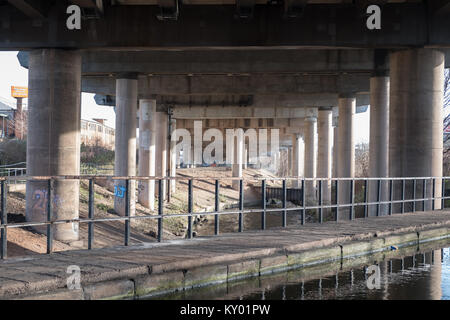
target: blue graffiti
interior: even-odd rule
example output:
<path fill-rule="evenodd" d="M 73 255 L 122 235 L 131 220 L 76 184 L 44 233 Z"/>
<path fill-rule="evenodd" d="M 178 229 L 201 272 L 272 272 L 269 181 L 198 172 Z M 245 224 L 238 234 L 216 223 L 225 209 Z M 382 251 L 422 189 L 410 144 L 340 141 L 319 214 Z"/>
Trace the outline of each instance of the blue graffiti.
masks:
<path fill-rule="evenodd" d="M 115 196 L 120 198 L 124 198 L 124 195 L 126 188 L 122 186 L 114 186 L 114 194 Z"/>

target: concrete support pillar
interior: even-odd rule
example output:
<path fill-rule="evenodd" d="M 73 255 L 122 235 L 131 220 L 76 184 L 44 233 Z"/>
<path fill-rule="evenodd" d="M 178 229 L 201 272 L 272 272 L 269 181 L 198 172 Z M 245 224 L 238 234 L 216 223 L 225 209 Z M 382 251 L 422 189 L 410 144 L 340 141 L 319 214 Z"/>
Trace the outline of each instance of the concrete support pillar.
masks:
<path fill-rule="evenodd" d="M 389 173 L 391 177 L 442 177 L 443 167 L 443 117 L 442 113 L 443 105 L 444 71 L 445 56 L 441 51 L 430 49 L 412 49 L 390 53 L 390 98 L 389 149 Z M 435 196 L 441 197 L 441 179 L 436 179 Z M 426 197 L 431 197 L 432 184 L 428 183 Z M 418 181 L 417 195 L 422 195 L 422 182 Z M 441 200 L 435 200 L 435 209 L 441 209 Z M 425 210 L 431 210 L 431 201 L 426 201 Z M 394 197 L 398 199 L 400 193 L 397 186 Z M 417 210 L 423 209 L 421 204 L 417 203 Z M 411 190 L 407 190 L 406 197 L 410 197 Z M 409 210 L 410 206 L 406 205 L 404 209 Z"/>
<path fill-rule="evenodd" d="M 292 173 L 293 163 L 292 159 L 293 155 L 293 147 L 289 147 L 287 150 L 287 167 L 288 165 L 287 172 L 287 176 L 289 177 L 294 175 Z"/>
<path fill-rule="evenodd" d="M 389 128 L 389 77 L 385 76 L 378 76 L 370 78 L 370 134 L 369 157 L 369 176 L 378 178 L 383 177 L 388 177 L 388 168 Z M 369 202 L 376 202 L 378 198 L 378 181 L 369 181 Z M 388 181 L 380 181 L 381 190 L 380 195 L 380 201 L 387 201 L 389 197 L 389 185 Z M 386 215 L 388 212 L 388 205 L 381 205 L 379 215 Z M 370 206 L 369 215 L 376 216 L 377 206 Z"/>
<path fill-rule="evenodd" d="M 317 168 L 317 152 L 315 140 L 317 129 L 317 117 L 309 117 L 305 119 L 305 129 L 304 133 L 305 151 L 304 172 L 305 178 L 316 178 Z M 307 181 L 305 186 L 306 196 L 309 199 L 316 199 L 316 181 Z"/>
<path fill-rule="evenodd" d="M 339 178 L 353 178 L 354 176 L 355 149 L 354 136 L 354 118 L 356 106 L 356 100 L 355 96 L 349 95 L 343 95 L 338 99 L 339 111 L 338 149 L 337 151 L 338 155 L 338 159 L 337 174 Z M 348 204 L 350 201 L 350 181 L 339 181 L 339 189 L 338 196 L 340 204 Z M 348 216 L 344 215 L 350 211 L 347 207 L 339 210 L 341 217 L 339 217 L 348 219 Z"/>
<path fill-rule="evenodd" d="M 279 164 L 279 154 L 277 150 L 276 152 L 272 153 L 271 156 L 271 164 L 272 170 L 276 176 L 278 174 Z"/>
<path fill-rule="evenodd" d="M 295 134 L 294 133 L 292 142 L 293 146 L 292 151 L 292 176 L 295 177 L 303 177 L 304 173 L 304 142 L 302 136 L 299 134 Z M 292 186 L 293 188 L 297 188 L 300 187 L 301 183 L 299 180 L 294 180 Z"/>
<path fill-rule="evenodd" d="M 174 141 L 170 141 L 170 176 L 175 178 L 176 174 L 176 165 L 178 156 L 176 150 L 176 142 Z M 170 122 L 171 134 L 171 135 L 175 133 L 176 125 L 176 119 L 171 118 Z M 175 193 L 176 191 L 176 180 L 171 180 L 170 183 L 170 189 L 171 193 Z"/>
<path fill-rule="evenodd" d="M 32 176 L 80 175 L 80 128 L 81 100 L 81 55 L 77 51 L 53 49 L 32 50 L 29 55 L 29 93 L 28 116 L 27 155 L 27 175 Z M 55 180 L 52 192 L 53 220 L 74 219 L 79 217 L 79 180 Z M 28 180 L 26 188 L 26 221 L 40 222 L 47 221 L 48 183 L 44 181 Z M 64 241 L 75 241 L 79 239 L 79 228 L 78 223 L 57 224 L 53 228 L 54 239 Z M 41 232 L 45 232 L 46 226 L 35 228 Z"/>
<path fill-rule="evenodd" d="M 139 117 L 139 165 L 138 170 L 139 176 L 155 176 L 155 122 L 156 100 L 140 100 Z M 155 194 L 155 180 L 150 180 L 148 181 L 139 181 L 138 194 L 138 202 L 144 206 L 154 211 L 155 206 L 154 204 Z"/>
<path fill-rule="evenodd" d="M 318 114 L 318 157 L 317 178 L 331 178 L 332 141 L 332 110 L 320 110 Z M 323 202 L 329 204 L 331 201 L 331 181 L 322 181 L 322 196 Z"/>
<path fill-rule="evenodd" d="M 168 175 L 167 168 L 167 162 L 168 128 L 168 114 L 165 112 L 155 112 L 155 119 L 156 123 L 155 127 L 156 133 L 156 157 L 155 166 L 156 176 L 161 177 L 165 177 Z M 166 197 L 166 191 L 167 181 L 163 179 L 162 188 L 163 194 L 162 199 L 158 199 L 158 201 L 162 200 L 163 202 Z M 158 188 L 155 187 L 155 194 L 159 196 L 158 192 Z"/>
<path fill-rule="evenodd" d="M 332 175 L 334 178 L 338 177 L 338 116 L 333 116 L 332 122 L 333 128 L 333 140 L 332 159 Z"/>
<path fill-rule="evenodd" d="M 245 145 L 243 159 L 243 169 L 247 169 L 248 163 L 248 146 L 246 143 Z"/>
<path fill-rule="evenodd" d="M 119 77 L 116 81 L 116 105 L 115 110 L 116 114 L 115 155 L 115 176 L 136 176 L 136 135 L 137 113 L 137 94 L 138 82 L 136 77 L 132 75 L 127 75 L 122 78 Z M 126 182 L 123 180 L 115 180 L 115 193 L 114 210 L 120 215 L 125 215 L 125 194 Z M 135 181 L 131 181 L 129 193 L 130 199 L 130 215 L 135 215 Z"/>
<path fill-rule="evenodd" d="M 244 149 L 244 139 L 243 135 L 237 134 L 235 139 L 233 139 L 233 147 L 234 145 L 233 158 L 234 160 L 232 166 L 232 177 L 238 177 L 242 178 L 243 174 L 242 166 Z M 232 188 L 236 190 L 240 189 L 239 188 L 239 180 L 233 180 L 232 183 Z"/>

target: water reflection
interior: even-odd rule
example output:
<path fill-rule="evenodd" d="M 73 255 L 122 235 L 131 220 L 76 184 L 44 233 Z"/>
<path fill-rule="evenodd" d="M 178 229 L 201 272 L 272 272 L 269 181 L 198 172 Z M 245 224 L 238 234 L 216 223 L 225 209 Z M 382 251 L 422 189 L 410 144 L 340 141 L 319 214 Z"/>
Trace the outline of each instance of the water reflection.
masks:
<path fill-rule="evenodd" d="M 406 257 L 382 261 L 378 264 L 380 268 L 381 276 L 379 289 L 368 289 L 366 267 L 352 269 L 345 272 L 339 272 L 332 276 L 304 281 L 300 283 L 289 283 L 263 290 L 264 299 L 268 300 L 273 299 L 317 300 L 328 299 L 366 299 L 387 300 L 410 299 L 430 299 L 434 300 L 449 299 L 450 285 L 450 247 L 440 250 L 435 250 Z M 262 298 L 257 292 L 245 294 L 243 299 L 258 299 Z"/>
<path fill-rule="evenodd" d="M 156 298 L 161 299 L 224 299 L 255 300 L 286 300 L 359 299 L 394 300 L 403 299 L 417 299 L 450 300 L 450 239 L 437 242 L 424 244 L 418 247 L 401 248 L 395 251 L 383 252 L 368 256 L 363 256 L 327 264 L 312 266 L 286 272 L 214 286 L 184 291 Z M 366 271 L 371 264 L 379 267 L 380 275 L 380 288 L 369 289 L 367 283 L 371 274 Z"/>

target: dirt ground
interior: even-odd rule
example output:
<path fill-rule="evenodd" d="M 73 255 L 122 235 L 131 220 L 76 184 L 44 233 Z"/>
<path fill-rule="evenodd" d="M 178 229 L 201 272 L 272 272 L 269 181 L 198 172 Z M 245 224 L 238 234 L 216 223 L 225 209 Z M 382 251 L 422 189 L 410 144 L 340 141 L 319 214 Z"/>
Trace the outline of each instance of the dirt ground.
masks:
<path fill-rule="evenodd" d="M 222 167 L 206 167 L 191 169 L 177 169 L 177 176 L 188 179 L 192 177 L 205 179 L 193 181 L 193 203 L 195 212 L 214 211 L 214 184 L 216 178 L 224 179 L 231 176 L 231 169 Z M 25 228 L 8 228 L 8 256 L 21 256 L 46 252 L 46 235 L 39 233 L 28 227 Z M 95 222 L 94 248 L 122 245 L 124 240 L 124 222 L 120 221 Z M 244 187 L 244 203 L 246 207 L 254 207 L 260 198 L 260 194 L 255 186 L 261 185 L 259 181 L 251 181 L 255 177 L 275 177 L 268 171 L 260 169 L 247 169 L 242 172 L 246 183 Z M 157 219 L 134 219 L 131 224 L 131 244 L 156 241 L 157 227 Z M 95 218 L 118 217 L 114 212 L 114 193 L 96 183 L 94 200 L 95 204 Z M 8 193 L 7 209 L 9 222 L 25 222 L 25 189 L 24 185 L 16 190 Z M 177 181 L 176 193 L 172 194 L 170 203 L 164 203 L 164 215 L 187 213 L 188 185 L 187 180 Z M 163 239 L 186 238 L 187 217 L 173 217 L 163 219 Z M 239 195 L 238 191 L 231 188 L 231 180 L 222 180 L 220 184 L 220 194 L 219 198 L 221 210 L 236 208 L 238 204 Z M 214 216 L 199 215 L 194 220 L 193 232 L 195 236 L 214 234 Z M 54 251 L 87 248 L 88 223 L 80 223 L 80 241 L 73 245 L 57 241 L 53 242 Z M 237 232 L 238 214 L 220 215 L 220 232 Z M 82 181 L 80 191 L 80 218 L 88 218 L 88 181 Z M 258 229 L 261 223 L 260 213 L 252 213 L 244 216 L 244 229 Z M 281 225 L 281 212 L 267 214 L 267 227 Z M 158 213 L 136 203 L 136 216 L 142 216 L 156 215 Z M 298 219 L 297 215 L 289 213 L 288 218 L 289 223 L 295 223 Z M 268 180 L 268 186 L 277 184 Z"/>

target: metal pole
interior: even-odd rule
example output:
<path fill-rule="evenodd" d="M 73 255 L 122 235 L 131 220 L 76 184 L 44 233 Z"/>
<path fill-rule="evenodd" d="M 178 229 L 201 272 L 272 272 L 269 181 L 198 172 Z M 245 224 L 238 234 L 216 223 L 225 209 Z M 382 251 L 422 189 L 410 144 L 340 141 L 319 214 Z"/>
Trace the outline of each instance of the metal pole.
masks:
<path fill-rule="evenodd" d="M 286 182 L 285 178 L 282 182 L 282 194 L 283 192 L 282 199 L 282 203 L 283 209 L 286 209 L 287 197 L 287 190 L 286 186 Z M 285 210 L 283 210 L 282 217 L 282 226 L 285 227 L 287 226 L 287 211 Z"/>
<path fill-rule="evenodd" d="M 322 199 L 322 180 L 319 180 L 319 207 L 320 205 L 319 212 L 319 223 L 323 223 L 323 216 Z"/>
<path fill-rule="evenodd" d="M 302 182 L 302 205 L 303 207 L 301 217 L 301 225 L 303 225 L 305 224 L 306 216 L 306 210 L 305 191 L 305 179 L 303 179 Z"/>
<path fill-rule="evenodd" d="M 364 207 L 364 218 L 367 218 L 368 216 L 368 204 L 367 206 L 368 198 L 368 182 L 367 178 L 364 182 L 364 203 L 366 203 Z"/>
<path fill-rule="evenodd" d="M 168 132 L 167 141 L 166 141 L 168 152 L 165 153 L 169 154 L 166 157 L 166 168 L 167 168 L 166 172 L 166 176 L 170 178 L 167 181 L 167 202 L 170 203 L 171 201 L 171 186 L 170 188 L 171 182 L 171 168 L 172 164 L 171 157 L 172 157 L 170 143 L 171 145 L 171 135 L 172 129 L 171 120 L 173 112 L 172 111 L 170 107 L 168 110 L 168 128 L 167 126 Z"/>
<path fill-rule="evenodd" d="M 335 200 L 336 204 L 335 211 L 335 221 L 337 222 L 339 219 L 338 209 L 339 205 L 339 200 L 338 202 L 339 194 L 338 188 L 339 182 L 339 180 L 336 180 L 335 183 Z"/>
<path fill-rule="evenodd" d="M 416 210 L 416 200 L 415 202 L 416 196 L 416 179 L 414 179 L 413 182 L 413 210 L 411 211 L 415 212 Z"/>
<path fill-rule="evenodd" d="M 389 195 L 389 202 L 390 200 L 389 207 L 389 215 L 392 215 L 392 210 L 393 204 L 392 206 L 393 196 L 393 181 L 391 178 L 390 182 Z"/>
<path fill-rule="evenodd" d="M 1 184 L 1 211 L 0 221 L 2 225 L 8 224 L 7 223 L 7 188 L 6 181 L 2 179 Z M 0 257 L 2 259 L 6 259 L 7 257 L 7 231 L 6 227 L 1 229 L 1 231 L 0 238 L 1 236 Z"/>
<path fill-rule="evenodd" d="M 376 216 L 378 217 L 380 214 L 380 208 L 381 192 L 381 181 L 380 178 L 377 182 L 377 201 Z"/>
<path fill-rule="evenodd" d="M 215 180 L 215 211 L 217 212 L 220 210 L 219 199 L 220 185 L 219 180 Z M 218 216 L 216 213 L 214 222 L 215 230 L 215 235 L 218 235 L 219 233 L 219 214 Z"/>
<path fill-rule="evenodd" d="M 129 245 L 130 237 L 130 189 L 130 180 L 128 179 L 126 180 L 125 197 L 125 216 L 129 218 L 125 221 L 124 243 L 124 245 L 127 246 Z"/>
<path fill-rule="evenodd" d="M 88 215 L 89 219 L 93 219 L 94 217 L 94 181 L 93 179 L 89 179 L 89 208 Z M 94 223 L 89 221 L 88 226 L 88 249 L 91 250 L 92 248 L 94 236 Z"/>
<path fill-rule="evenodd" d="M 188 239 L 191 239 L 193 236 L 192 217 L 193 207 L 193 182 L 191 178 L 188 182 L 188 214 L 189 212 L 188 221 Z"/>
<path fill-rule="evenodd" d="M 423 179 L 423 197 L 421 198 L 425 199 L 426 197 L 426 179 Z M 424 199 L 422 202 L 423 207 L 422 205 L 423 211 L 426 211 L 426 202 Z"/>
<path fill-rule="evenodd" d="M 47 198 L 47 222 L 51 222 L 52 220 L 53 213 L 52 198 L 52 179 L 48 179 Z M 51 224 L 47 224 L 47 254 L 48 254 L 52 253 L 53 249 L 53 233 L 52 226 Z"/>
<path fill-rule="evenodd" d="M 264 230 L 265 230 L 266 226 L 266 180 L 262 180 L 262 197 L 261 202 L 262 200 L 261 206 L 262 204 L 261 222 L 261 229 Z"/>
<path fill-rule="evenodd" d="M 406 182 L 404 178 L 402 181 L 402 182 L 401 201 L 402 199 L 401 206 L 401 213 L 403 214 L 405 211 L 405 188 Z"/>
<path fill-rule="evenodd" d="M 441 201 L 441 208 L 442 210 L 445 209 L 445 185 L 446 181 L 443 177 L 442 182 L 441 190 L 442 188 Z"/>
<path fill-rule="evenodd" d="M 350 204 L 351 204 L 350 208 L 350 212 L 349 216 L 350 220 L 353 220 L 354 218 L 354 179 L 351 179 L 350 182 Z"/>
<path fill-rule="evenodd" d="M 243 222 L 243 210 L 244 194 L 243 181 L 241 178 L 239 181 L 239 211 L 238 226 L 238 230 L 239 232 L 243 232 L 244 227 Z"/>
<path fill-rule="evenodd" d="M 435 197 L 436 181 L 434 177 L 432 180 L 432 209 L 434 212 L 435 208 Z"/>
<path fill-rule="evenodd" d="M 158 216 L 159 214 L 158 223 L 158 227 L 157 240 L 158 242 L 162 242 L 163 236 L 163 201 L 161 201 L 161 200 L 163 196 L 163 186 L 161 178 L 159 181 L 158 179 Z"/>

